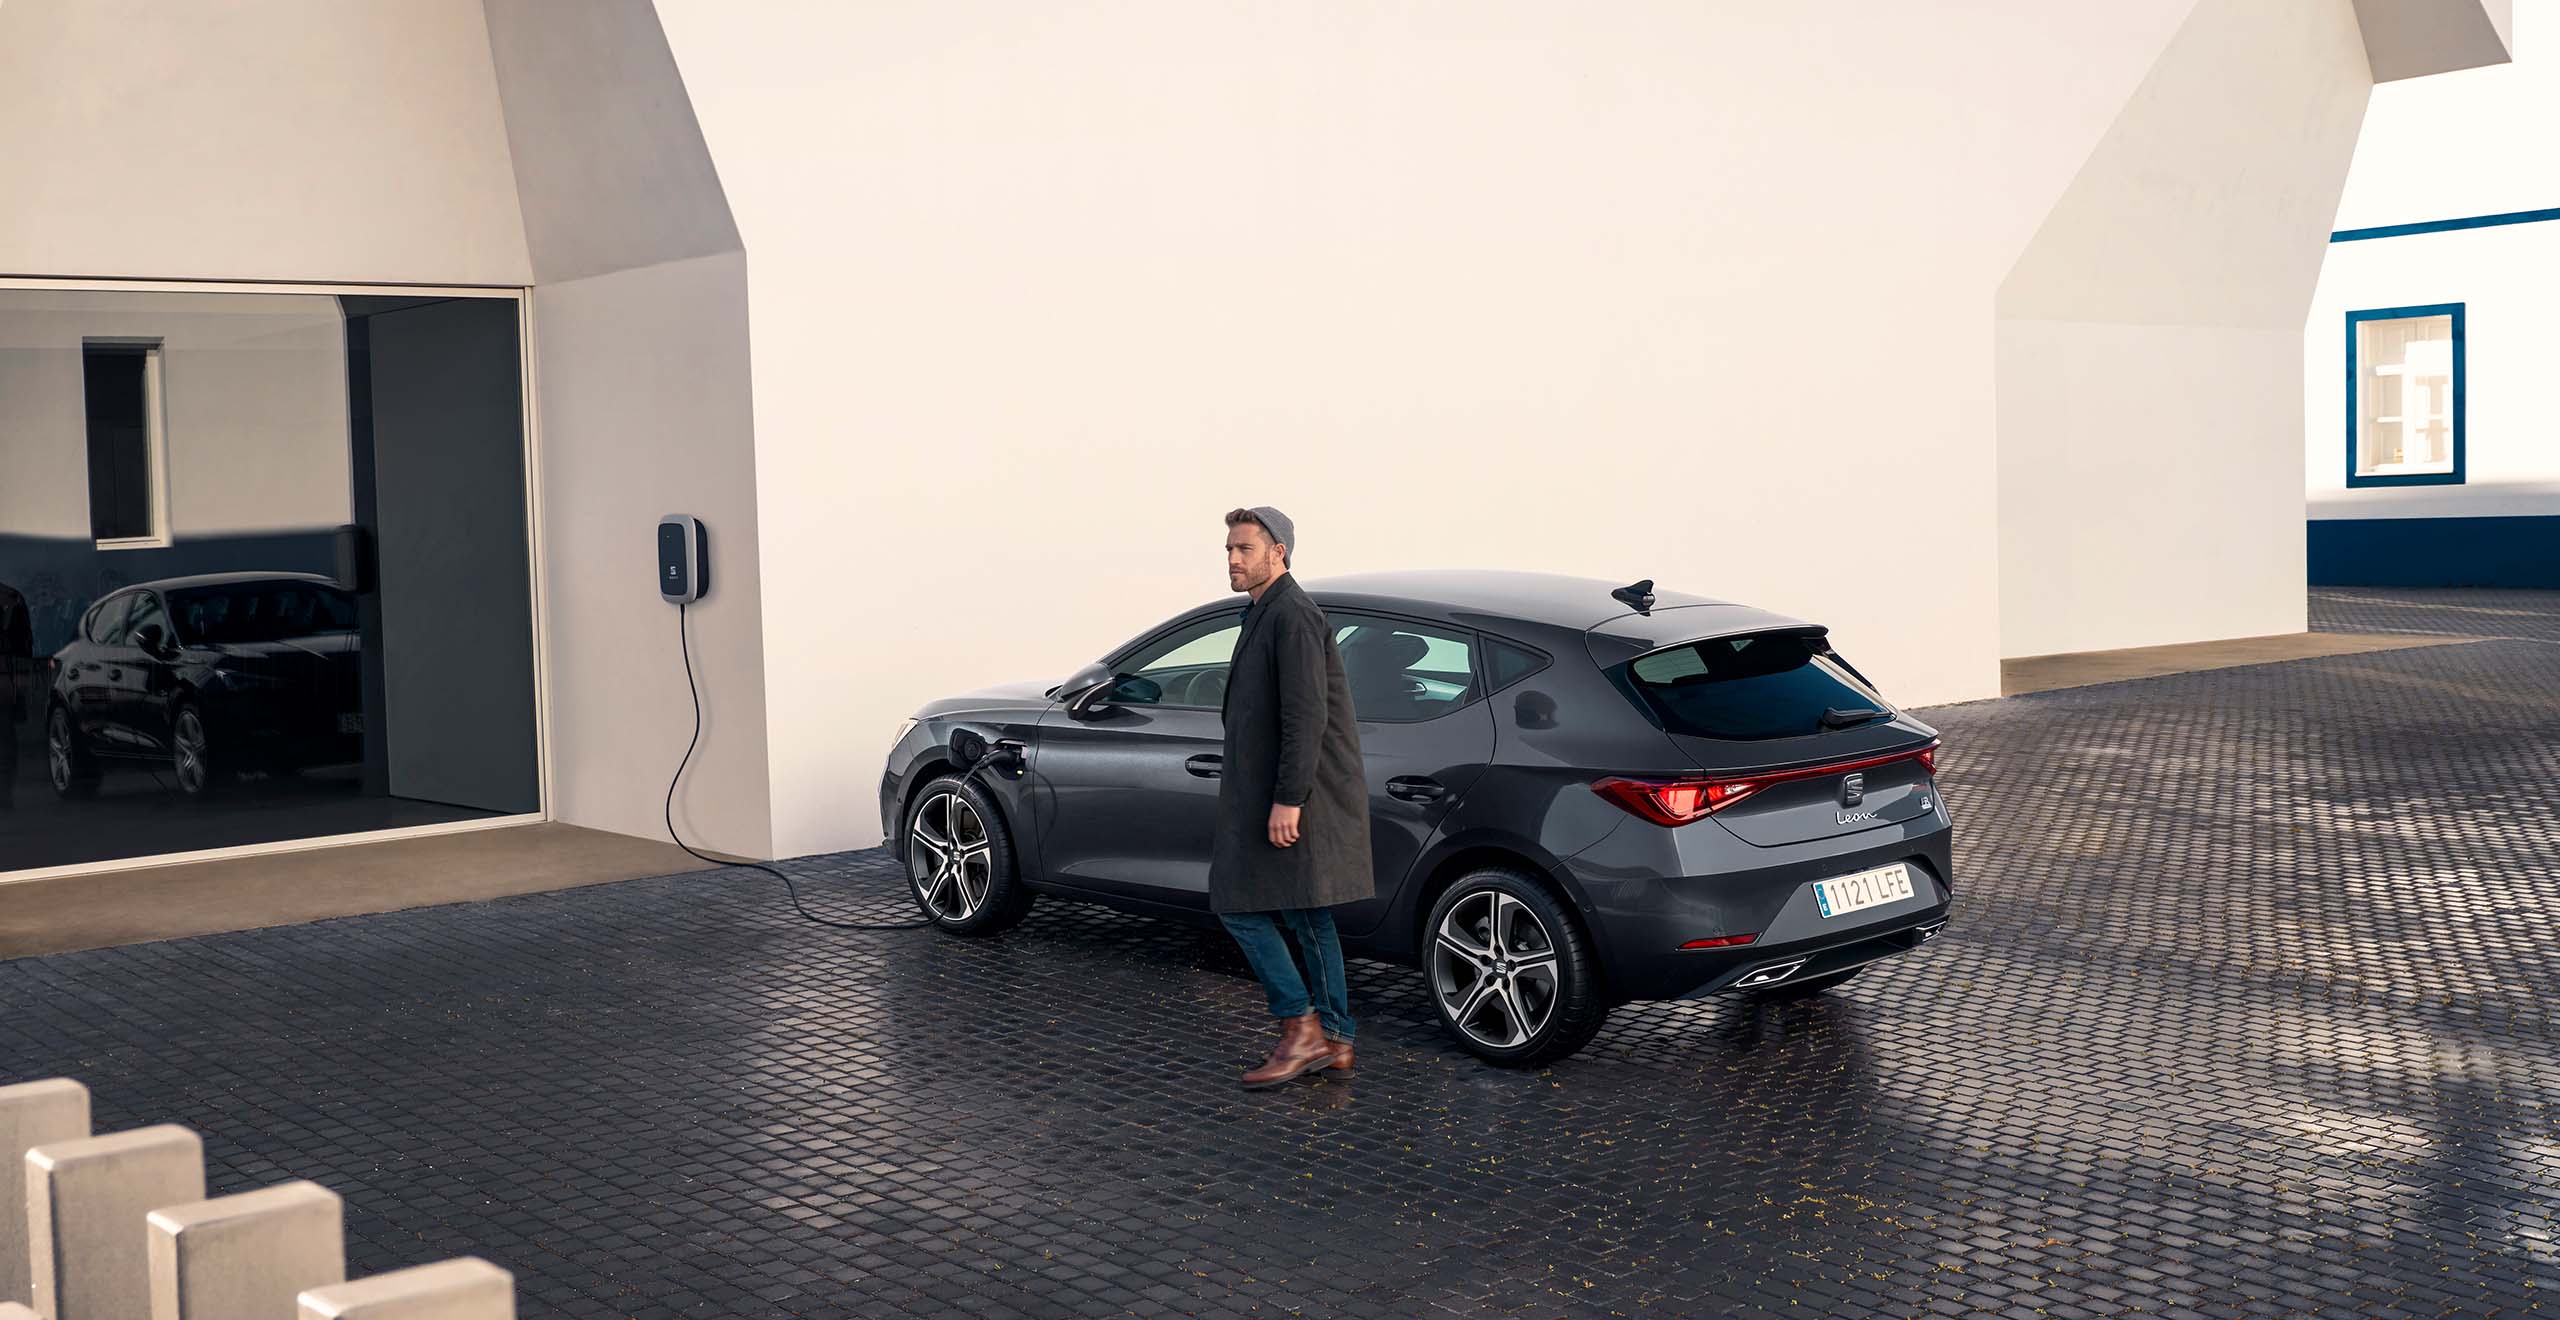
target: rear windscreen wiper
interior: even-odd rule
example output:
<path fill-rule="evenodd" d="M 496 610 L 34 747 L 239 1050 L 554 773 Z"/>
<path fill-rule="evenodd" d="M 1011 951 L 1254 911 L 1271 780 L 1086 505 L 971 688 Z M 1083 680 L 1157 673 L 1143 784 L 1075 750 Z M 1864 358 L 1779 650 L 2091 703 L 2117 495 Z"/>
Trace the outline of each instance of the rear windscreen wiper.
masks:
<path fill-rule="evenodd" d="M 1825 730 L 1843 728 L 1887 715 L 1886 711 L 1872 708 L 1844 709 L 1832 708 L 1825 710 L 1819 721 L 1821 727 Z"/>

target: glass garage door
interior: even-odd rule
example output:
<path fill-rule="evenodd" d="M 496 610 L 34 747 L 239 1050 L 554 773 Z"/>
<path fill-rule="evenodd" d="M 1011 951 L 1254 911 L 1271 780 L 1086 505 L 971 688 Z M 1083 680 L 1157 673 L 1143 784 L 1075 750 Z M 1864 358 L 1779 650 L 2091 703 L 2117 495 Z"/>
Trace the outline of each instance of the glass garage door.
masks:
<path fill-rule="evenodd" d="M 519 309 L 514 297 L 0 289 L 0 873 L 536 813 L 541 810 Z"/>

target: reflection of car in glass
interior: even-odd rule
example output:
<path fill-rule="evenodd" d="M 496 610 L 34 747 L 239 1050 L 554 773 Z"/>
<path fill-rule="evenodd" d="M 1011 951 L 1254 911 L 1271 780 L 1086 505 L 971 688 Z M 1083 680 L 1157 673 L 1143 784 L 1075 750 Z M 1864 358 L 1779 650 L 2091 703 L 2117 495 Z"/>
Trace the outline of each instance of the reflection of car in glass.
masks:
<path fill-rule="evenodd" d="M 75 797 L 94 791 L 102 770 L 119 765 L 170 769 L 184 793 L 206 795 L 231 771 L 284 770 L 362 759 L 361 647 L 355 598 L 323 577 L 285 573 L 230 573 L 166 580 L 118 589 L 84 613 L 73 640 L 54 654 L 45 726 L 50 773 L 56 792 Z"/>
<path fill-rule="evenodd" d="M 1347 951 L 1420 967 L 1441 1021 L 1468 1050 L 1497 1063 L 1528 1066 L 1567 1055 L 1590 1039 L 1614 1003 L 1738 992 L 1767 999 L 1815 994 L 1935 935 L 1949 911 L 1951 824 L 1934 782 L 1935 731 L 1887 702 L 1814 625 L 1728 602 L 1539 574 L 1435 572 L 1340 576 L 1304 584 L 1331 619 L 1357 714 L 1369 782 L 1375 898 L 1335 909 Z M 1057 686 L 1004 685 L 929 703 L 900 731 L 880 787 L 884 829 L 926 914 L 948 932 L 981 935 L 1012 924 L 1041 892 L 1165 915 L 1204 920 L 1228 666 L 1238 638 L 1240 601 L 1228 600 L 1163 622 Z M 981 746 L 996 746 L 1018 765 L 962 774 Z"/>

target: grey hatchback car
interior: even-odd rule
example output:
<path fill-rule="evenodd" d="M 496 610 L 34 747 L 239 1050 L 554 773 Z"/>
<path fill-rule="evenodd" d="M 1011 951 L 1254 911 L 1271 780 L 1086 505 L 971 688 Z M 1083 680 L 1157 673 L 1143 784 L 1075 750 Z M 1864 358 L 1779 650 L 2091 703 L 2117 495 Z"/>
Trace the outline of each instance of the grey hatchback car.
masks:
<path fill-rule="evenodd" d="M 1497 1065 L 1538 1066 L 1580 1049 L 1618 1003 L 1728 994 L 1786 998 L 1819 993 L 1937 935 L 1949 912 L 1951 819 L 1934 780 L 1936 731 L 1889 703 L 1829 642 L 1826 628 L 1744 605 L 1598 580 L 1529 573 L 1435 571 L 1342 575 L 1301 584 L 1330 617 L 1355 703 L 1370 789 L 1376 897 L 1335 910 L 1347 953 L 1417 967 L 1441 1022 L 1466 1049 Z M 1209 924 L 1208 869 L 1222 742 L 1220 706 L 1241 620 L 1232 598 L 1161 622 L 1060 683 L 1002 685 L 927 703 L 899 730 L 879 789 L 883 826 L 925 914 L 945 932 L 978 937 L 1012 926 L 1042 894 Z"/>

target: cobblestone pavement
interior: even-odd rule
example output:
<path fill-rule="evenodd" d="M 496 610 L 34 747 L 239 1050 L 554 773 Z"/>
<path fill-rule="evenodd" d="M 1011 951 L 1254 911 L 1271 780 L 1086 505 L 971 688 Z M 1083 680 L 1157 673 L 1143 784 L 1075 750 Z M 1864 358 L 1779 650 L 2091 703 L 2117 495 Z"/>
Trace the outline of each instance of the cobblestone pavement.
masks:
<path fill-rule="evenodd" d="M 1232 1079 L 1265 1043 L 1260 997 L 1221 935 L 1052 902 L 1000 940 L 840 933 L 797 923 L 770 878 L 737 870 L 0 964 L 0 1081 L 69 1073 L 94 1087 L 102 1127 L 177 1120 L 204 1130 L 217 1193 L 307 1175 L 346 1195 L 353 1262 L 365 1271 L 478 1252 L 518 1271 L 526 1316 L 2108 1316 L 2488 1316 L 2560 1311 L 2560 1051 L 2552 943 L 2560 926 L 2560 645 L 2499 641 L 2230 669 L 1939 708 L 1946 794 L 1958 811 L 1960 888 L 1947 936 L 1817 1001 L 1775 1008 L 1728 1002 L 1626 1007 L 1585 1053 L 1540 1073 L 1481 1068 L 1442 1039 L 1407 971 L 1358 964 L 1352 995 L 1364 1024 L 1359 1075 L 1248 1095 Z M 2369 630 L 2400 617 L 2509 637 L 2560 637 L 2560 598 L 2358 591 L 2314 600 L 2322 625 Z M 876 853 L 794 863 L 838 915 L 893 913 L 895 879 Z"/>

